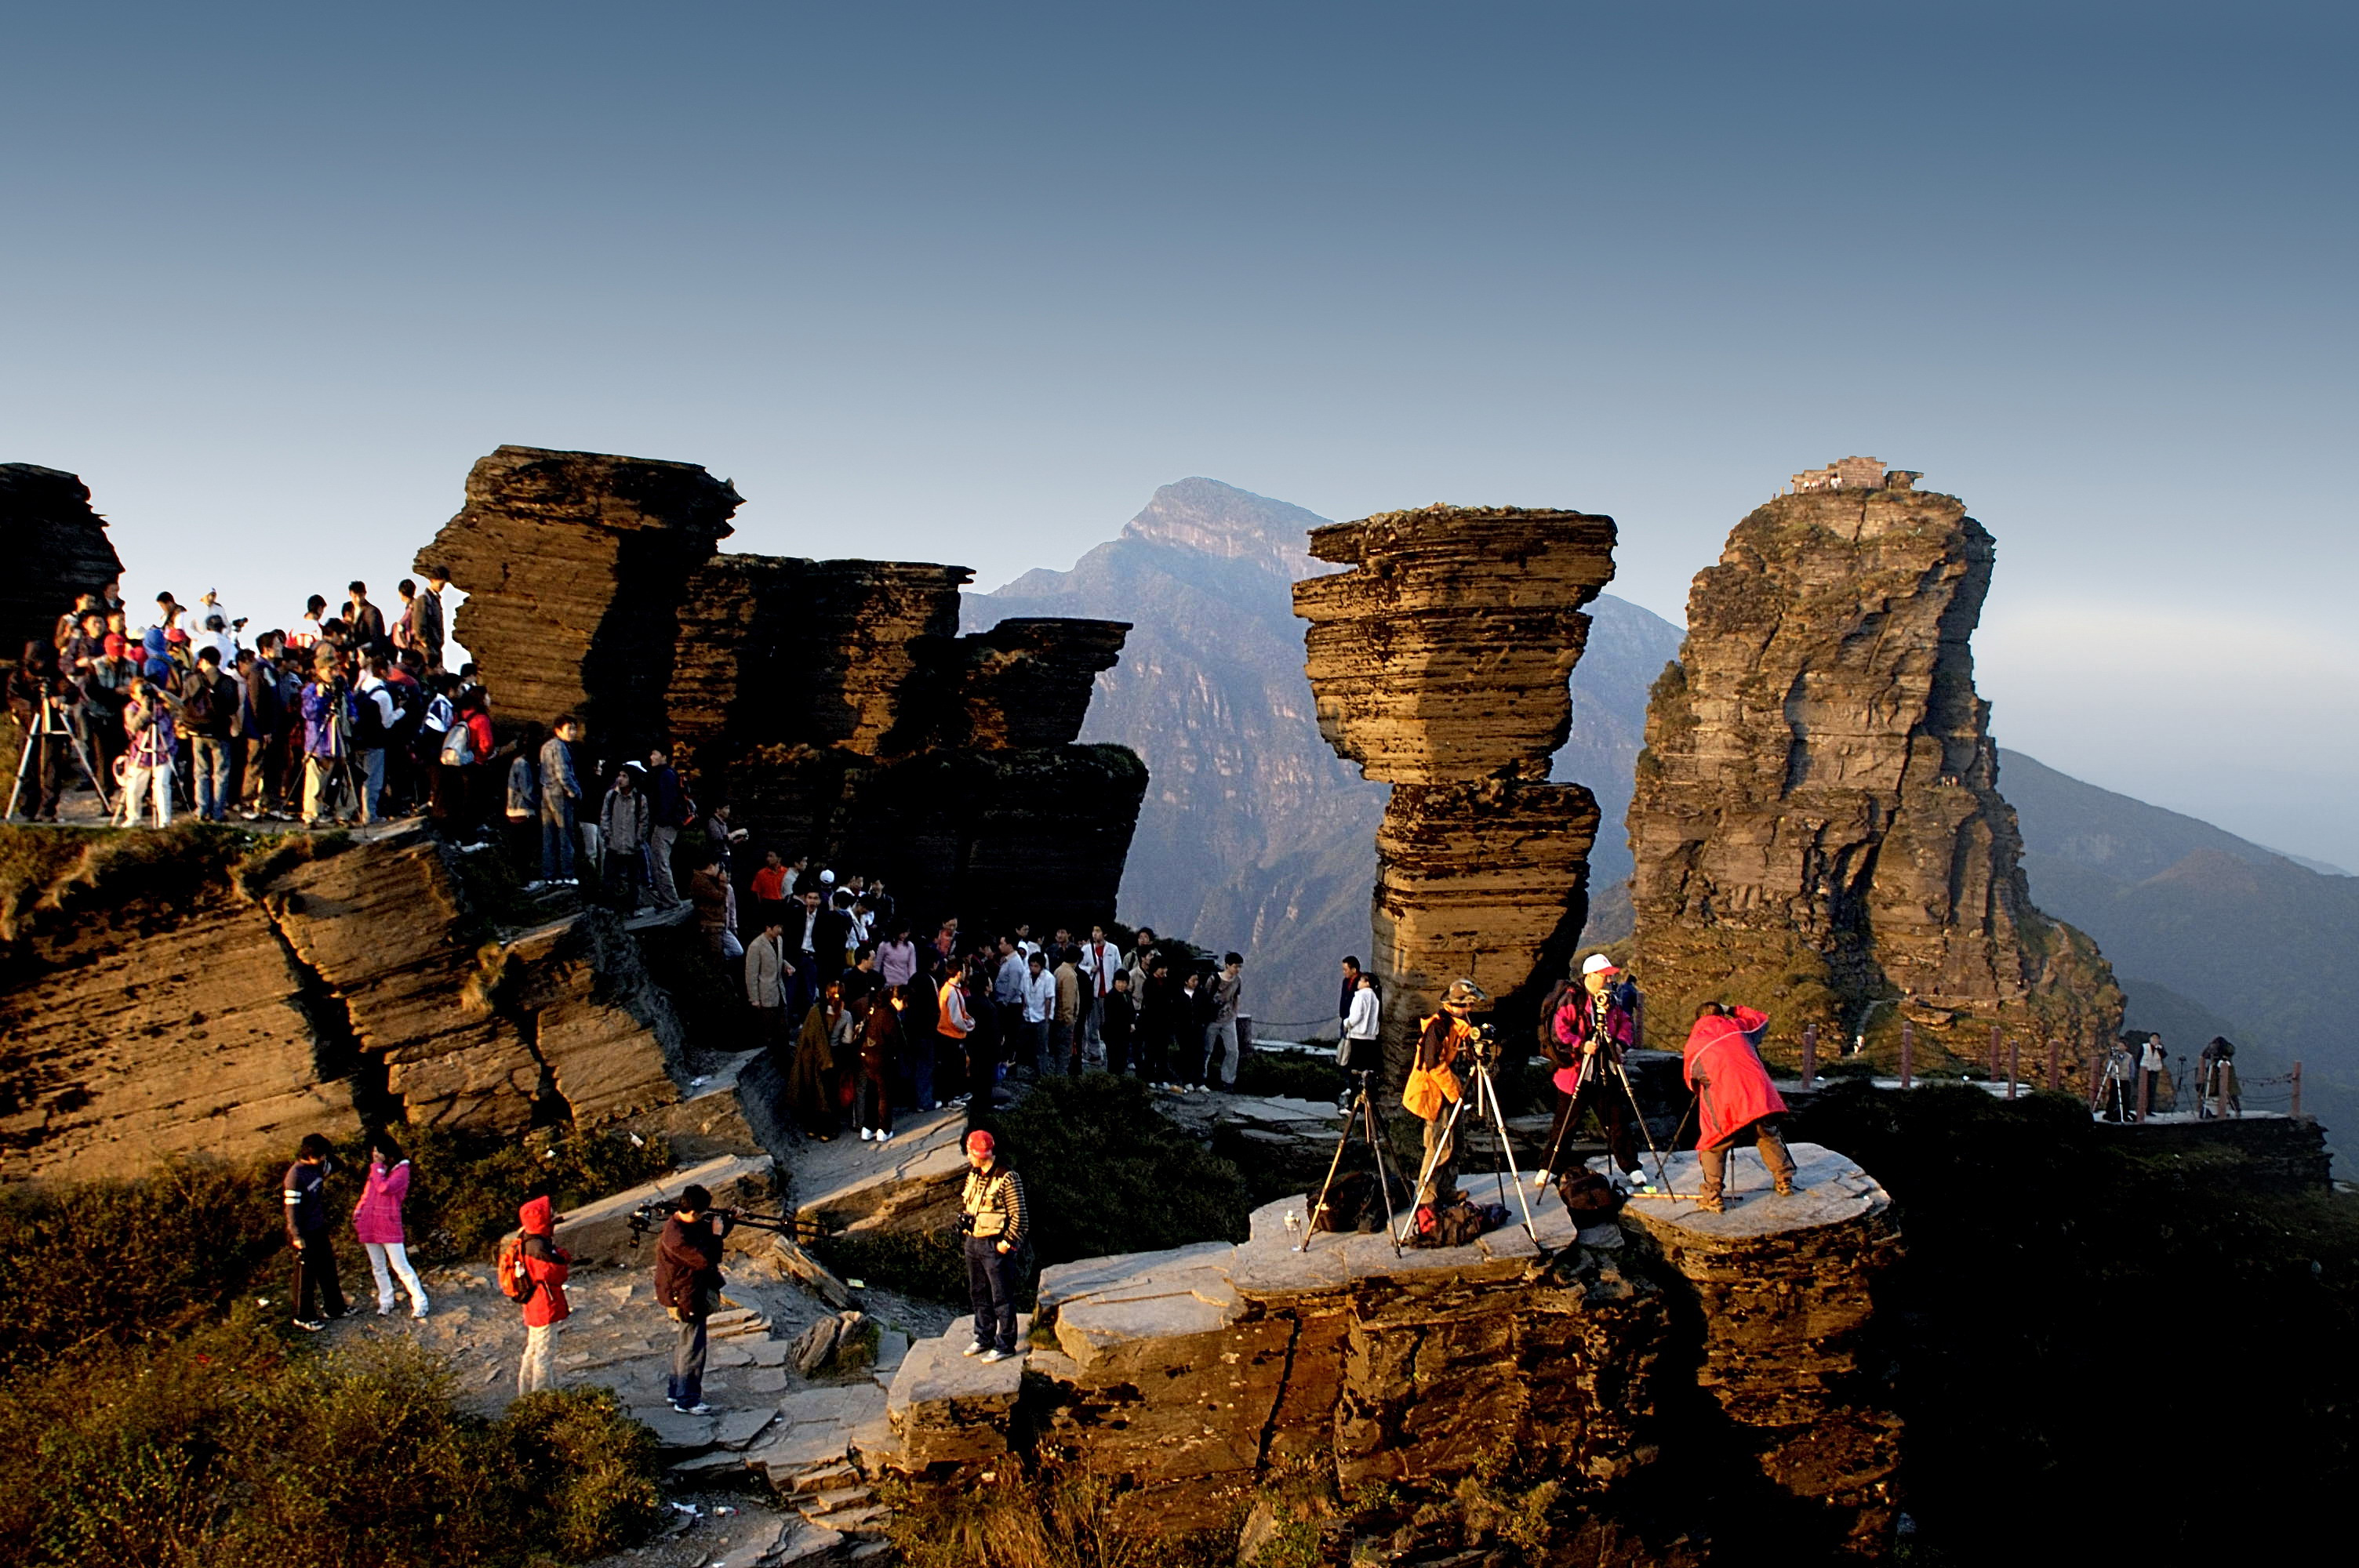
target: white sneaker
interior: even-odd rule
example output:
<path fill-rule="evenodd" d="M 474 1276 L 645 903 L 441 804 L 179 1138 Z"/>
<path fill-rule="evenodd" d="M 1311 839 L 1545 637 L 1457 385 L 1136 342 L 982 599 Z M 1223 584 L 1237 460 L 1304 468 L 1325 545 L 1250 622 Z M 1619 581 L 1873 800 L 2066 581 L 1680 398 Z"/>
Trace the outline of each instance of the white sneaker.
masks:
<path fill-rule="evenodd" d="M 999 1349 L 995 1346 L 982 1353 L 978 1359 L 986 1364 L 995 1363 L 1014 1357 L 1015 1353 Z"/>
<path fill-rule="evenodd" d="M 893 1135 L 891 1131 L 887 1130 L 879 1132 L 875 1140 L 877 1143 L 882 1144 L 889 1142 Z"/>
<path fill-rule="evenodd" d="M 988 1353 L 995 1354 L 991 1346 L 980 1342 L 970 1344 L 962 1353 L 962 1357 L 983 1357 Z"/>
<path fill-rule="evenodd" d="M 873 1134 L 870 1129 L 864 1127 L 860 1130 L 860 1138 L 864 1142 L 872 1141 Z"/>

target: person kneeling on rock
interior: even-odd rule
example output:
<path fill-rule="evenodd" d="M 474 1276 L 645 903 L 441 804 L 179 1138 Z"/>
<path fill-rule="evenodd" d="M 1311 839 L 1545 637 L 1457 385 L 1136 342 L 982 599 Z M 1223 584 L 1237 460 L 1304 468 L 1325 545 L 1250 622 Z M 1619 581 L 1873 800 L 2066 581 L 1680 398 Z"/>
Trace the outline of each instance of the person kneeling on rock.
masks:
<path fill-rule="evenodd" d="M 963 1354 L 995 1363 L 1016 1356 L 1016 1312 L 1012 1276 L 1028 1228 L 1021 1177 L 995 1159 L 995 1138 L 988 1130 L 977 1130 L 967 1134 L 965 1145 L 969 1171 L 962 1192 L 961 1222 L 973 1315 L 974 1341 Z"/>
<path fill-rule="evenodd" d="M 1724 1212 L 1723 1195 L 1728 1152 L 1749 1131 L 1780 1195 L 1794 1191 L 1795 1164 L 1786 1147 L 1777 1119 L 1787 1108 L 1749 1037 L 1767 1026 L 1767 1016 L 1751 1009 L 1710 1000 L 1701 1004 L 1684 1051 L 1685 1080 L 1697 1094 L 1700 1134 L 1697 1148 L 1702 1176 L 1700 1206 L 1711 1213 Z"/>

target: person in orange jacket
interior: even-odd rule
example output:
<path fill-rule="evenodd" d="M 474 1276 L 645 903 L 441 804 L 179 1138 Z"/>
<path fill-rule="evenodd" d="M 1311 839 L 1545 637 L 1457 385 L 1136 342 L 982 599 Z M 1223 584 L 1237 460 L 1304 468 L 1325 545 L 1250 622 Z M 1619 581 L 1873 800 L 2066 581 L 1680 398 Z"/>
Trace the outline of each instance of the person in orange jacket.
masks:
<path fill-rule="evenodd" d="M 555 1213 L 549 1197 L 541 1195 L 527 1201 L 519 1208 L 525 1270 L 534 1286 L 521 1305 L 527 1335 L 518 1377 L 518 1396 L 556 1386 L 554 1339 L 561 1325 L 570 1315 L 570 1305 L 564 1288 L 570 1273 L 570 1256 L 554 1243 Z"/>

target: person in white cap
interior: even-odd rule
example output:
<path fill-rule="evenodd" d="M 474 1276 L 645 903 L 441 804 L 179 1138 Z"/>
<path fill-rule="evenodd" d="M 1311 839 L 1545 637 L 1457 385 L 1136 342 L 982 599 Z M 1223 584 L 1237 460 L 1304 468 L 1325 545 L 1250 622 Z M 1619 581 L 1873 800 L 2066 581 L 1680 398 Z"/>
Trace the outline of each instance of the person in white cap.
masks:
<path fill-rule="evenodd" d="M 1560 1174 L 1575 1163 L 1569 1151 L 1585 1112 L 1594 1119 L 1604 1137 L 1611 1158 L 1628 1187 L 1643 1193 L 1655 1190 L 1638 1158 L 1634 1108 L 1622 1070 L 1623 1054 L 1636 1044 L 1636 1030 L 1632 993 L 1616 980 L 1621 971 L 1605 954 L 1593 952 L 1578 964 L 1579 985 L 1567 990 L 1549 1022 L 1548 1047 L 1559 1104 L 1539 1182 Z"/>

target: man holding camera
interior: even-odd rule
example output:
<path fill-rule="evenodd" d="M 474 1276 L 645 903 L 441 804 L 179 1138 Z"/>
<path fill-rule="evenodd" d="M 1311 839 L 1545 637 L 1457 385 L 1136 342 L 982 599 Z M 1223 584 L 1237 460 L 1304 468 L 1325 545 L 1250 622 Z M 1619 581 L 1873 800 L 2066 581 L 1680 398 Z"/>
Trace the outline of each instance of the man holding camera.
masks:
<path fill-rule="evenodd" d="M 965 1149 L 969 1170 L 962 1191 L 961 1226 L 973 1307 L 974 1341 L 962 1354 L 995 1363 L 1016 1356 L 1014 1280 L 1017 1254 L 1027 1235 L 1027 1223 L 1021 1177 L 996 1159 L 995 1135 L 979 1128 L 966 1135 Z"/>
<path fill-rule="evenodd" d="M 712 1411 L 701 1396 L 708 1347 L 707 1321 L 719 1310 L 723 1279 L 720 1265 L 729 1217 L 712 1210 L 710 1190 L 693 1183 L 685 1188 L 658 1242 L 655 1285 L 657 1301 L 679 1327 L 668 1394 L 672 1408 L 682 1414 L 703 1415 Z"/>
<path fill-rule="evenodd" d="M 1555 1070 L 1551 1080 L 1560 1098 L 1550 1136 L 1549 1169 L 1536 1174 L 1541 1179 L 1562 1173 L 1564 1150 L 1585 1113 L 1593 1117 L 1604 1137 L 1610 1155 L 1626 1184 L 1642 1193 L 1654 1190 L 1638 1160 L 1635 1112 L 1622 1066 L 1624 1053 L 1635 1044 L 1637 1029 L 1628 996 L 1615 979 L 1621 971 L 1604 954 L 1595 952 L 1581 962 L 1578 987 L 1565 996 L 1550 1022 L 1548 1054 Z"/>
<path fill-rule="evenodd" d="M 1788 1109 L 1758 1054 L 1757 1040 L 1768 1022 L 1766 1013 L 1714 1000 L 1701 1003 L 1684 1052 L 1683 1076 L 1698 1097 L 1699 1137 L 1697 1147 L 1702 1184 L 1698 1206 L 1710 1213 L 1724 1212 L 1723 1188 L 1728 1152 L 1750 1134 L 1779 1195 L 1794 1192 L 1796 1165 L 1784 1142 L 1779 1119 Z"/>
<path fill-rule="evenodd" d="M 1422 1022 L 1411 1069 L 1404 1087 L 1403 1106 L 1423 1122 L 1422 1175 L 1416 1199 L 1420 1206 L 1437 1206 L 1450 1201 L 1457 1191 L 1454 1177 L 1454 1135 L 1450 1127 L 1451 1111 L 1464 1092 L 1456 1069 L 1462 1054 L 1473 1052 L 1483 1037 L 1469 1017 L 1475 1007 L 1491 1000 L 1471 979 L 1453 980 L 1444 995 L 1439 1011 Z"/>

